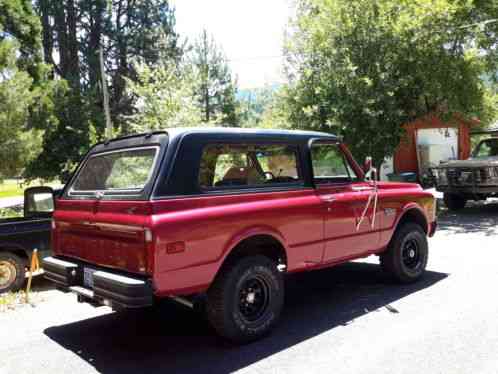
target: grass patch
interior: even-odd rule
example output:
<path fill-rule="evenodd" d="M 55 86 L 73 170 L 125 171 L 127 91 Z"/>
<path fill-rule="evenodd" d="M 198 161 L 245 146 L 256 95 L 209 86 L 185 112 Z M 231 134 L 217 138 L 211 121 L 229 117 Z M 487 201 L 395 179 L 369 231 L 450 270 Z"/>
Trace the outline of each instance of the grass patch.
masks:
<path fill-rule="evenodd" d="M 21 184 L 22 180 L 8 179 L 7 179 L 0 183 L 0 198 L 7 197 L 23 196 L 23 192 L 26 187 L 26 186 L 21 187 Z"/>
<path fill-rule="evenodd" d="M 21 290 L 17 292 L 11 292 L 0 294 L 0 313 L 15 310 L 21 307 L 28 305 L 35 306 L 39 303 L 45 300 L 40 290 L 31 290 L 29 294 L 29 303 L 26 302 L 26 294 L 25 290 Z"/>
<path fill-rule="evenodd" d="M 29 187 L 38 186 L 44 185 L 54 187 L 60 186 L 60 181 L 54 181 L 50 183 L 45 183 L 40 180 L 35 180 L 27 184 L 24 179 L 6 179 L 0 182 L 0 198 L 9 197 L 23 196 L 25 189 Z"/>
<path fill-rule="evenodd" d="M 31 290 L 29 294 L 29 303 L 26 302 L 26 283 L 24 283 L 23 288 L 16 292 L 0 293 L 0 313 L 12 311 L 29 305 L 34 307 L 47 300 L 47 291 L 55 289 L 52 283 L 41 276 L 42 272 L 37 272 L 38 275 L 33 276 Z"/>
<path fill-rule="evenodd" d="M 9 310 L 13 310 L 20 306 L 24 304 L 26 304 L 25 292 L 24 291 L 20 291 L 15 293 L 11 292 L 2 294 L 0 294 L 0 313 L 5 312 Z"/>

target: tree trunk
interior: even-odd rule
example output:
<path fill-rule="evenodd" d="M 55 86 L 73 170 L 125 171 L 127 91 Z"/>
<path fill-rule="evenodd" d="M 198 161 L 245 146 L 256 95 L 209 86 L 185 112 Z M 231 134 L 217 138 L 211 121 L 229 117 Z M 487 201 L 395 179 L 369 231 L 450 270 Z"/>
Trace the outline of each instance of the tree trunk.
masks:
<path fill-rule="evenodd" d="M 100 77 L 101 76 L 98 55 L 98 51 L 101 46 L 103 15 L 105 8 L 105 0 L 97 0 L 94 7 L 91 8 L 90 19 L 90 26 L 88 46 L 89 54 L 87 57 L 88 61 L 88 73 L 89 85 L 91 88 L 95 88 L 99 87 Z"/>
<path fill-rule="evenodd" d="M 67 0 L 67 30 L 68 34 L 67 38 L 68 58 L 67 64 L 68 72 L 68 80 L 72 83 L 73 87 L 77 89 L 78 92 L 80 92 L 81 77 L 80 72 L 79 59 L 78 52 L 79 48 L 77 36 L 77 20 L 76 11 L 75 7 L 74 0 Z"/>
<path fill-rule="evenodd" d="M 39 5 L 39 9 L 43 32 L 42 36 L 42 40 L 44 55 L 44 60 L 46 63 L 51 65 L 53 62 L 52 54 L 53 52 L 53 40 L 52 27 L 50 23 L 50 9 L 49 0 L 40 0 Z"/>

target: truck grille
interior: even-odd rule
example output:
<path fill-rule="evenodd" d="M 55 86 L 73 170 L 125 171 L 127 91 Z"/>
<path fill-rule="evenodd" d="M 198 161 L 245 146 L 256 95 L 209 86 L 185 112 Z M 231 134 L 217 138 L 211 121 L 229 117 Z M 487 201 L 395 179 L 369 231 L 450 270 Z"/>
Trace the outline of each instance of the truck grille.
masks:
<path fill-rule="evenodd" d="M 472 185 L 482 182 L 486 180 L 486 173 L 484 169 L 465 169 L 447 169 L 446 172 L 448 183 L 451 185 L 459 186 Z"/>

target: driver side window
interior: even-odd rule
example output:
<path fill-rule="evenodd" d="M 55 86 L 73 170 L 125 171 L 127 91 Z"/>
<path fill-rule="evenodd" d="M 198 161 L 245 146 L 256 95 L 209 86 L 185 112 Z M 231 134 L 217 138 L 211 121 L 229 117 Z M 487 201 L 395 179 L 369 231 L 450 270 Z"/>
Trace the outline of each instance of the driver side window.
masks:
<path fill-rule="evenodd" d="M 345 183 L 355 181 L 359 178 L 351 167 L 337 144 L 313 144 L 311 150 L 312 165 L 313 167 L 314 182 L 318 184 L 329 183 Z"/>

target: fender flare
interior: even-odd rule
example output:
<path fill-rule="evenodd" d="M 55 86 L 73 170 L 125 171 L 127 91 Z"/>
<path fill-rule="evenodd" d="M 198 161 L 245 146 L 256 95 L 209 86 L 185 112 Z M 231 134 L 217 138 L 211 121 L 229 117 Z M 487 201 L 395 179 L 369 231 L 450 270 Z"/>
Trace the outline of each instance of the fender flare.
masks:
<path fill-rule="evenodd" d="M 0 242 L 0 252 L 6 252 L 21 253 L 21 252 L 25 255 L 26 259 L 30 257 L 29 253 L 30 251 L 20 245 L 9 242 Z"/>
<path fill-rule="evenodd" d="M 7 242 L 0 242 L 0 253 L 4 253 L 8 252 L 16 255 L 21 258 L 25 262 L 25 266 L 29 266 L 30 256 L 30 252 L 25 249 L 24 247 L 14 244 Z"/>
<path fill-rule="evenodd" d="M 385 241 L 386 245 L 390 243 L 403 218 L 407 216 L 407 214 L 412 214 L 412 212 L 422 217 L 424 221 L 424 226 L 423 228 L 426 235 L 429 233 L 429 221 L 427 216 L 423 209 L 416 203 L 412 202 L 404 205 L 401 212 L 398 216 L 395 222 L 392 227 L 389 231 L 389 237 L 387 241 Z"/>
<path fill-rule="evenodd" d="M 289 252 L 287 243 L 282 234 L 277 230 L 269 226 L 263 225 L 257 225 L 242 229 L 232 236 L 223 249 L 220 257 L 217 262 L 217 266 L 216 273 L 217 274 L 225 262 L 227 258 L 233 251 L 237 246 L 245 240 L 255 236 L 263 235 L 271 237 L 281 244 L 284 250 L 287 258 Z"/>
<path fill-rule="evenodd" d="M 429 232 L 429 220 L 426 213 L 425 212 L 417 203 L 413 202 L 406 204 L 403 208 L 401 214 L 399 214 L 395 223 L 393 226 L 393 231 L 391 237 L 397 229 L 398 228 L 400 223 L 403 219 L 405 217 L 413 212 L 414 212 L 422 217 L 424 221 L 423 229 L 426 234 Z"/>

